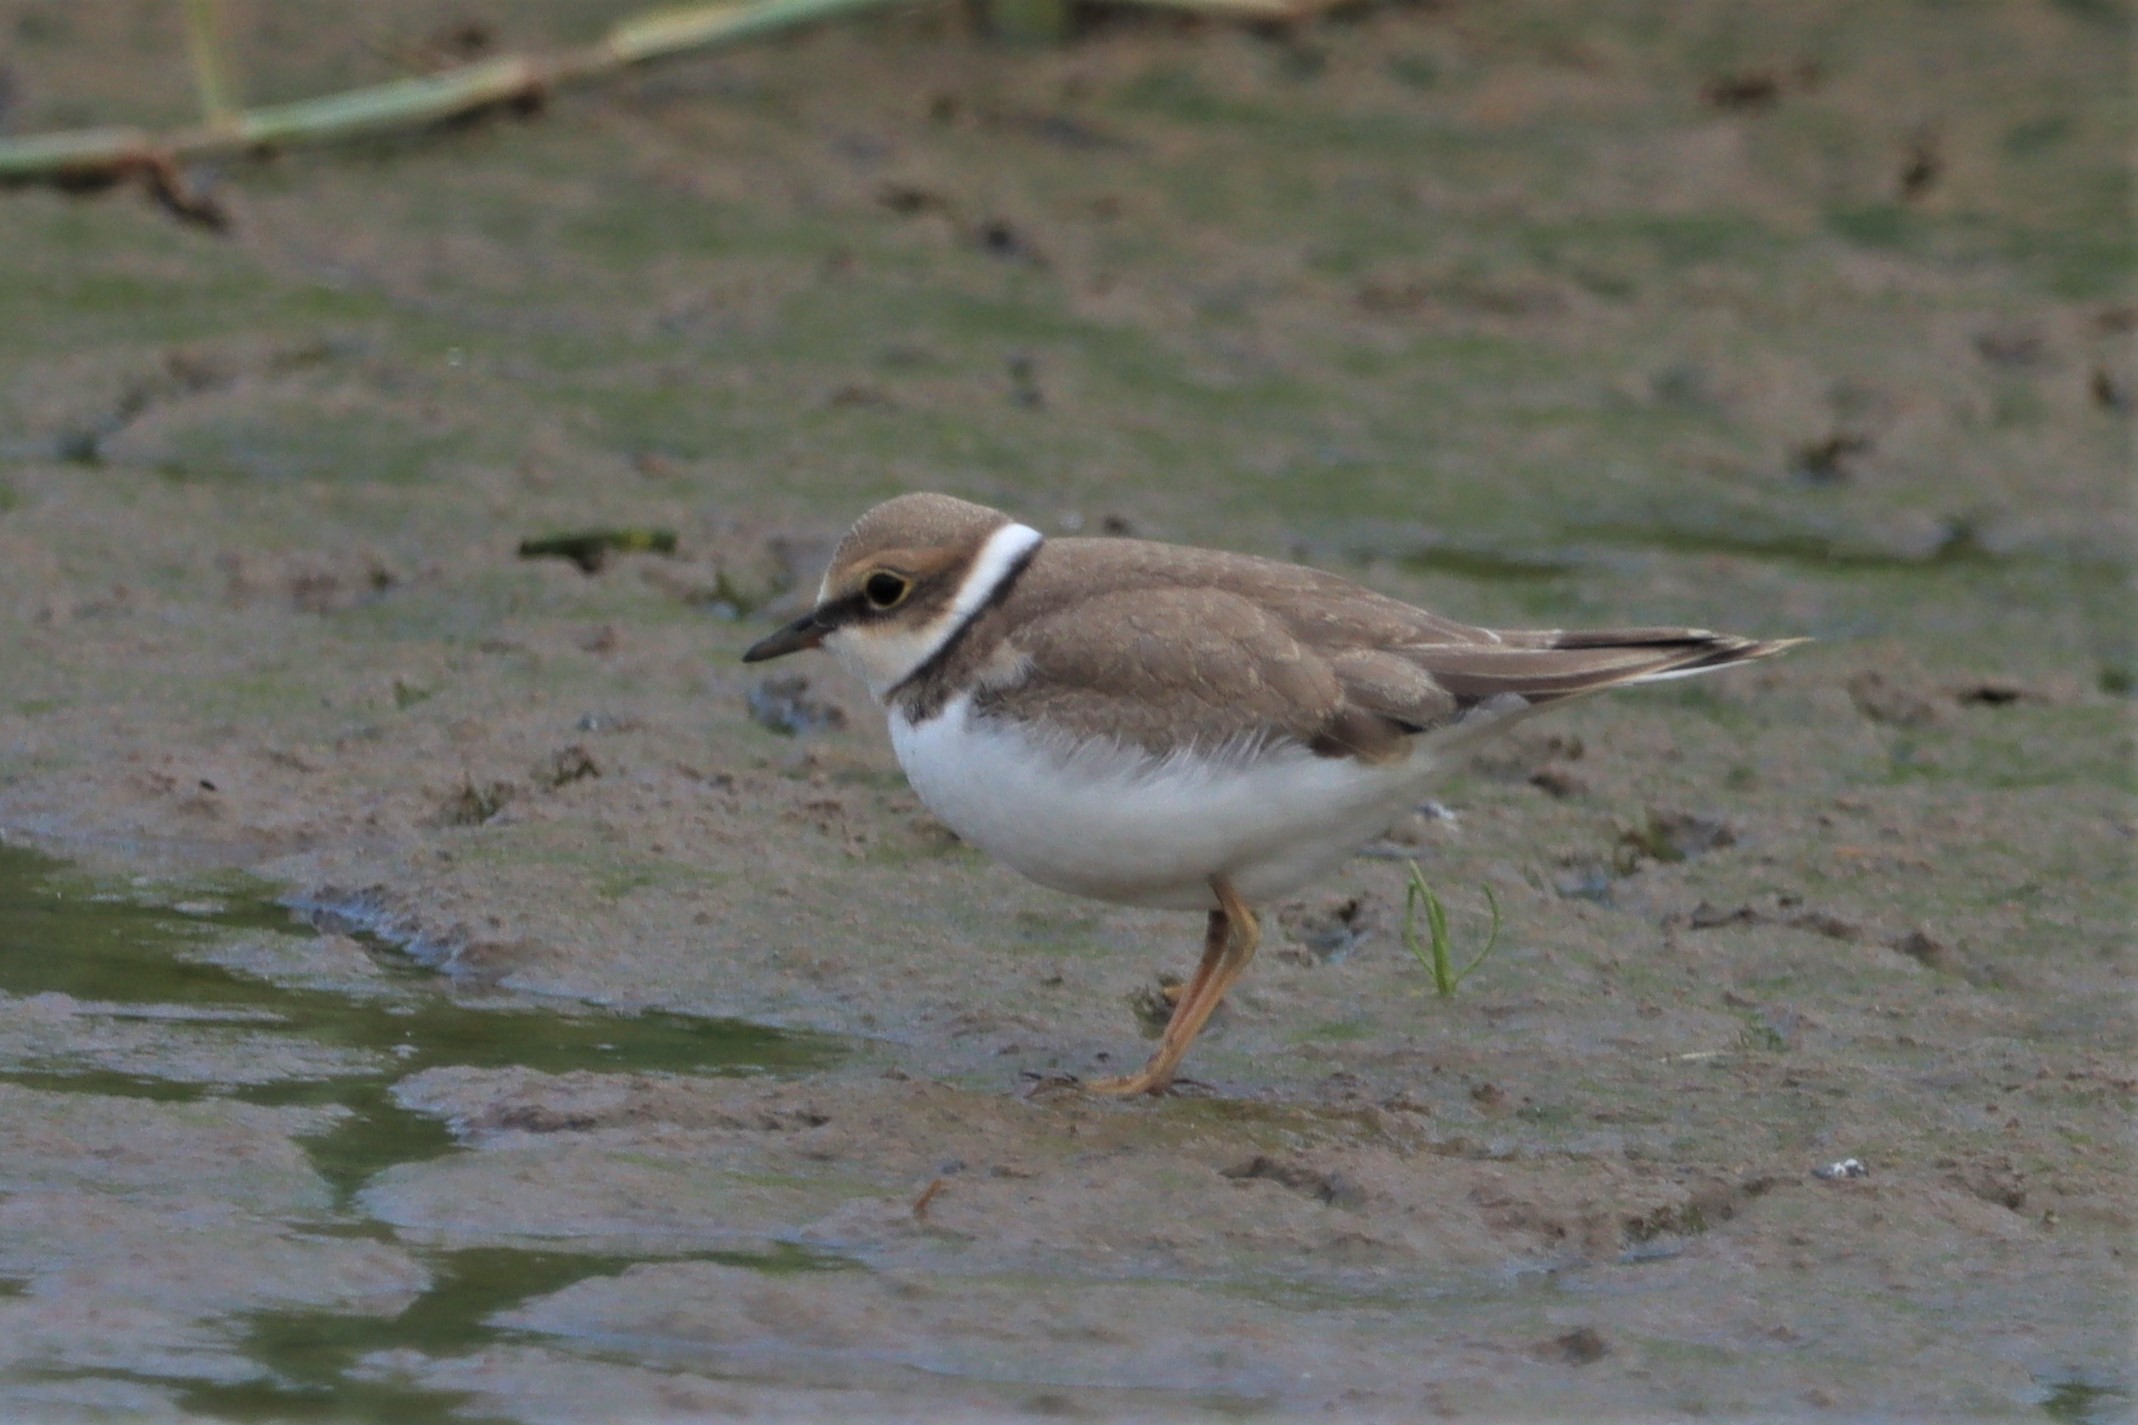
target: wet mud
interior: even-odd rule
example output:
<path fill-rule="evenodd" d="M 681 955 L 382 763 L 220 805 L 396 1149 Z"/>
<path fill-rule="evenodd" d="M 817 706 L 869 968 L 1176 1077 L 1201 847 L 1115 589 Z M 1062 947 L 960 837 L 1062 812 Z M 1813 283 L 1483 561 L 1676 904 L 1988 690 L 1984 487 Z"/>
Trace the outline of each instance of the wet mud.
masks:
<path fill-rule="evenodd" d="M 988 47 L 950 10 L 885 16 L 665 68 L 521 120 L 203 174 L 232 223 L 217 237 L 125 193 L 0 197 L 0 1414 L 31 1419 L 1168 1418 L 2127 1418 L 2131 1408 L 2132 690 L 2127 14 L 2119 5 L 1605 7 L 1380 6 L 1283 33 L 1121 16 L 1052 51 Z M 1737 675 L 1572 706 L 1487 749 L 1328 883 L 1268 911 L 1269 941 L 1163 1101 L 1099 1102 L 1074 1085 L 1141 1062 L 1163 979 L 1193 966 L 1195 918 L 1070 901 L 990 866 L 929 817 L 900 778 L 875 709 L 826 662 L 745 669 L 736 654 L 800 604 L 853 513 L 911 487 L 993 501 L 1050 532 L 1127 532 L 1303 559 L 1462 618 L 1504 625 L 1685 623 L 1817 642 Z M 0 2 L 6 130 L 188 116 L 174 7 Z M 254 97 L 284 97 L 397 72 L 455 16 L 400 0 L 363 8 L 232 6 Z M 1449 998 L 1403 943 L 1408 861 L 1442 896 L 1457 957 L 1502 940 Z M 588 36 L 608 5 L 462 6 L 499 49 Z M 591 531 L 660 532 L 579 559 L 540 552 Z"/>

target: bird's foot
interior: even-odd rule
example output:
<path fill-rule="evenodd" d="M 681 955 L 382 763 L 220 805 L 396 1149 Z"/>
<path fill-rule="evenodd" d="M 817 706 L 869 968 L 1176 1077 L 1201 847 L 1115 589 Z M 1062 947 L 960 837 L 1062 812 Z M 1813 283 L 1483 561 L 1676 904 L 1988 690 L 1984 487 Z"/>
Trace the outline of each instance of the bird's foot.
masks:
<path fill-rule="evenodd" d="M 1081 1085 L 1086 1093 L 1114 1096 L 1130 1096 L 1140 1094 L 1162 1096 L 1170 1091 L 1173 1080 L 1172 1072 L 1147 1066 L 1143 1071 L 1125 1076 L 1092 1080 Z"/>

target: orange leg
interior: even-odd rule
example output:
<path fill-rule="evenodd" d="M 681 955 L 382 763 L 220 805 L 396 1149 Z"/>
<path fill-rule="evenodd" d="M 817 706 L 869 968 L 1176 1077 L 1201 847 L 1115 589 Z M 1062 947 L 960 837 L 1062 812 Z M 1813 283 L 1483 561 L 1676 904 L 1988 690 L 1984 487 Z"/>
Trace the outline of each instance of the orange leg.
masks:
<path fill-rule="evenodd" d="M 1261 933 L 1256 918 L 1223 876 L 1212 877 L 1211 885 L 1222 909 L 1210 912 L 1204 954 L 1196 972 L 1182 994 L 1154 1053 L 1142 1071 L 1125 1077 L 1095 1081 L 1085 1086 L 1090 1092 L 1109 1094 L 1163 1094 L 1171 1083 L 1184 1054 L 1234 982 L 1241 976 L 1258 948 Z"/>

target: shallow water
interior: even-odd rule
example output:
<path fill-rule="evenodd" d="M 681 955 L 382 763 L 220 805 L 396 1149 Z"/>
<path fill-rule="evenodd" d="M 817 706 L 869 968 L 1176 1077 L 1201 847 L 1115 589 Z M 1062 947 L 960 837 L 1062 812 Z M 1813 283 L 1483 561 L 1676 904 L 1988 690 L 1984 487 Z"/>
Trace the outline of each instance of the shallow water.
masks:
<path fill-rule="evenodd" d="M 96 1033 L 64 1036 L 58 1045 L 9 1041 L 0 1053 L 0 1080 L 39 1090 L 184 1103 L 214 1099 L 328 1110 L 319 1130 L 299 1138 L 312 1169 L 332 1187 L 332 1208 L 300 1222 L 306 1232 L 391 1240 L 391 1229 L 367 1219 L 353 1203 L 357 1189 L 382 1168 L 456 1152 L 447 1126 L 395 1103 L 392 1084 L 424 1069 L 450 1065 L 691 1075 L 786 1073 L 835 1058 L 831 1043 L 735 1022 L 662 1014 L 620 1015 L 498 990 L 465 990 L 375 942 L 364 945 L 372 972 L 339 989 L 301 987 L 231 969 L 210 959 L 239 938 L 315 939 L 315 929 L 267 898 L 220 894 L 168 904 L 81 882 L 58 861 L 0 846 L 0 993 L 74 1025 L 153 1025 L 160 1053 L 113 1045 Z M 488 1324 L 492 1314 L 579 1280 L 628 1268 L 633 1257 L 486 1246 L 416 1250 L 430 1284 L 408 1307 L 392 1315 L 268 1309 L 242 1313 L 232 1327 L 237 1349 L 259 1369 L 251 1379 L 181 1384 L 180 1404 L 228 1418 L 422 1421 L 447 1418 L 464 1396 L 351 1375 L 366 1353 L 419 1345 L 430 1351 L 477 1348 L 510 1335 Z M 687 1257 L 781 1273 L 840 1265 L 836 1258 L 785 1247 L 769 1253 L 713 1252 Z M 167 1384 L 150 1363 L 108 1372 L 117 1379 Z M 9 1291 L 36 1290 L 36 1281 L 7 1281 Z"/>

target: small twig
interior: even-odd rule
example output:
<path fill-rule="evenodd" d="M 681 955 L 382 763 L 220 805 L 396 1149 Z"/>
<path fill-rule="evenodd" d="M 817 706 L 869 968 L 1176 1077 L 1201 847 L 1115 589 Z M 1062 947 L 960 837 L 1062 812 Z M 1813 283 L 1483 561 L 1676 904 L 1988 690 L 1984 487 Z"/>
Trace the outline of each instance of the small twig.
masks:
<path fill-rule="evenodd" d="M 1460 984 L 1495 950 L 1503 921 L 1490 884 L 1482 886 L 1491 912 L 1491 926 L 1485 946 L 1458 971 L 1452 968 L 1450 939 L 1445 908 L 1435 892 L 1428 886 L 1416 861 L 1409 862 L 1403 937 L 1407 949 L 1432 976 L 1437 995 L 1452 998 Z M 1425 915 L 1429 947 L 1421 947 L 1417 931 L 1418 911 L 1422 905 Z"/>
<path fill-rule="evenodd" d="M 924 1221 L 931 1204 L 945 1186 L 945 1179 L 938 1177 L 931 1180 L 914 1201 L 910 1209 L 911 1215 L 916 1221 Z"/>
<path fill-rule="evenodd" d="M 1046 1071 L 1024 1070 L 1019 1074 L 1025 1085 L 1019 1091 L 1019 1097 L 1029 1100 L 1063 1090 L 1081 1087 L 1081 1080 L 1075 1075 L 1059 1071 Z"/>
<path fill-rule="evenodd" d="M 214 232 L 224 232 L 229 226 L 229 217 L 223 206 L 210 195 L 189 183 L 176 164 L 164 159 L 151 156 L 140 165 L 140 172 L 150 197 L 176 218 Z"/>

